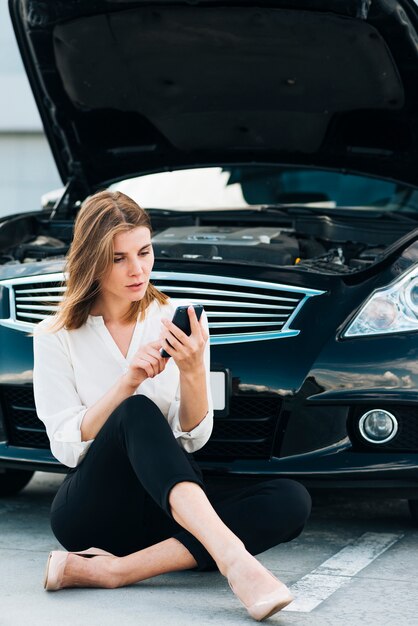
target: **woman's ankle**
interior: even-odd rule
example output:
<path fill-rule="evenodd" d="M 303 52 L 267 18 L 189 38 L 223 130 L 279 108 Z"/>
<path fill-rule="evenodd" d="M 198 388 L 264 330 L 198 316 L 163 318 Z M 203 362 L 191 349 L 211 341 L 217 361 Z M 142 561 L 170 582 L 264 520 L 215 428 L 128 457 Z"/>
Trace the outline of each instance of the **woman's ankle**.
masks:
<path fill-rule="evenodd" d="M 114 561 L 118 560 L 118 557 L 103 556 L 85 557 L 77 554 L 69 553 L 66 560 L 63 573 L 62 582 L 62 587 L 83 587 L 116 588 L 118 585 L 118 578 L 116 573 Z"/>
<path fill-rule="evenodd" d="M 222 551 L 222 555 L 220 559 L 216 561 L 218 568 L 222 575 L 226 577 L 228 576 L 228 571 L 232 569 L 236 563 L 241 561 L 245 556 L 249 554 L 246 549 L 244 544 L 238 539 L 236 543 L 235 542 Z"/>

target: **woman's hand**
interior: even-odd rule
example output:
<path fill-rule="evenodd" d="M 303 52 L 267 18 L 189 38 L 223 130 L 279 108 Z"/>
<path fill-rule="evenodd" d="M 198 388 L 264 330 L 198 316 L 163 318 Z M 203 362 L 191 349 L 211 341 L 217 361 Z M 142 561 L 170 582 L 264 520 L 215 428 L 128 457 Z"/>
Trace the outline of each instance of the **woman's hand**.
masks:
<path fill-rule="evenodd" d="M 123 376 L 123 382 L 128 386 L 135 389 L 148 378 L 153 378 L 162 372 L 165 368 L 167 363 L 167 359 L 161 356 L 160 351 L 163 341 L 159 340 L 140 346 L 131 361 L 127 372 Z"/>
<path fill-rule="evenodd" d="M 198 320 L 193 306 L 189 306 L 188 309 L 191 331 L 191 335 L 188 336 L 174 324 L 170 320 L 162 319 L 163 329 L 161 334 L 162 346 L 167 353 L 174 359 L 180 371 L 185 372 L 195 370 L 204 364 L 204 349 L 208 338 L 208 334 L 203 324 L 202 318 Z"/>

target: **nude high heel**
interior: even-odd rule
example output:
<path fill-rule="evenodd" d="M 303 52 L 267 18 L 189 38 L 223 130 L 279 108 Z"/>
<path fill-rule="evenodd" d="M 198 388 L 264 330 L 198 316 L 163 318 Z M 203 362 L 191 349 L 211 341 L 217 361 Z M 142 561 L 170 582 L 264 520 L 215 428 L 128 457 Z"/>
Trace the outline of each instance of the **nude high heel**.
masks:
<path fill-rule="evenodd" d="M 257 621 L 261 621 L 275 614 L 293 601 L 294 599 L 286 585 L 280 581 L 268 570 L 264 568 L 277 582 L 278 586 L 277 590 L 266 595 L 248 607 L 237 595 L 230 581 L 228 580 L 229 585 L 232 591 L 247 610 L 250 616 Z"/>
<path fill-rule="evenodd" d="M 46 566 L 44 578 L 44 589 L 48 591 L 54 591 L 62 588 L 62 580 L 66 561 L 70 553 L 73 554 L 89 557 L 98 556 L 116 556 L 108 552 L 98 548 L 92 547 L 83 551 L 75 552 L 53 551 L 49 552 L 48 560 Z"/>

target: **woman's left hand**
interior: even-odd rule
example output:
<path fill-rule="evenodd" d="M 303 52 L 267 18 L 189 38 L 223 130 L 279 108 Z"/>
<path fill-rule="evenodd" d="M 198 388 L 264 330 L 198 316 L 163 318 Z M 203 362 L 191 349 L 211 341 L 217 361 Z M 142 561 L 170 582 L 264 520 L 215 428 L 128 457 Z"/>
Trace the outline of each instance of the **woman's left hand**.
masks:
<path fill-rule="evenodd" d="M 162 319 L 163 329 L 160 337 L 163 341 L 162 347 L 174 360 L 181 371 L 191 371 L 204 364 L 204 349 L 208 338 L 208 334 L 203 324 L 202 318 L 198 320 L 193 306 L 189 306 L 188 309 L 191 331 L 191 335 L 188 336 L 168 319 Z"/>

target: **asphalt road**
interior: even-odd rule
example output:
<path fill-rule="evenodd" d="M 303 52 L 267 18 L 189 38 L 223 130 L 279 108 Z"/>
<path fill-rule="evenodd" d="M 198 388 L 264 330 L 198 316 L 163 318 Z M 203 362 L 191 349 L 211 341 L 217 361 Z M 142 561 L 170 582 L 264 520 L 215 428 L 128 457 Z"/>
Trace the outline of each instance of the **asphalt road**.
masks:
<path fill-rule="evenodd" d="M 371 494 L 356 497 L 333 494 L 314 494 L 313 512 L 304 533 L 291 543 L 276 547 L 260 555 L 261 562 L 292 588 L 296 599 L 287 609 L 267 620 L 266 624 L 308 626 L 418 626 L 418 528 L 411 522 L 406 501 L 387 499 L 374 500 Z M 38 472 L 19 496 L 0 500 L 0 625 L 5 626 L 135 626 L 243 625 L 255 623 L 232 594 L 224 578 L 217 572 L 202 573 L 187 571 L 162 576 L 128 587 L 114 590 L 96 589 L 67 589 L 56 592 L 44 592 L 42 583 L 48 551 L 61 548 L 50 531 L 48 517 L 50 504 L 63 476 Z"/>

